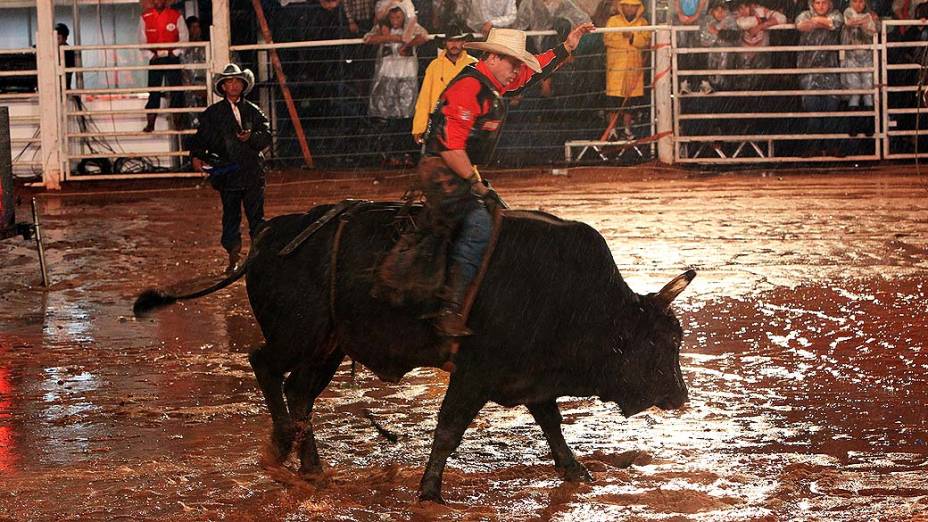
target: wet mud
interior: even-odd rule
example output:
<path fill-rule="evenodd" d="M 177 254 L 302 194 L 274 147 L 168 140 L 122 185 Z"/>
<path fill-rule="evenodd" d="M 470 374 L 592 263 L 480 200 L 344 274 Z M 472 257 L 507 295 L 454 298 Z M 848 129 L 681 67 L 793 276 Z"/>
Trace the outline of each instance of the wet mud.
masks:
<path fill-rule="evenodd" d="M 566 440 L 595 478 L 593 483 L 565 483 L 555 472 L 545 440 L 525 408 L 486 407 L 476 419 L 446 469 L 443 491 L 447 506 L 415 501 L 448 374 L 420 368 L 396 384 L 383 383 L 361 367 L 353 378 L 346 362 L 314 407 L 314 427 L 326 469 L 319 477 L 299 477 L 294 459 L 273 467 L 263 457 L 271 423 L 247 361 L 248 350 L 263 341 L 250 312 L 243 284 L 138 321 L 131 316 L 131 302 L 140 290 L 222 271 L 225 259 L 218 245 L 220 204 L 212 189 L 191 187 L 111 193 L 104 189 L 39 197 L 53 286 L 42 291 L 33 246 L 17 239 L 0 242 L 0 519 L 8 520 L 705 520 L 928 520 L 928 179 L 894 172 L 763 175 L 700 175 L 666 171 L 572 171 L 567 178 L 533 173 L 500 173 L 495 184 L 514 207 L 543 209 L 567 219 L 583 220 L 602 232 L 626 281 L 638 293 L 652 292 L 690 266 L 699 274 L 675 305 L 685 332 L 681 359 L 690 394 L 688 406 L 676 411 L 649 410 L 625 420 L 616 405 L 571 396 L 560 400 Z M 398 199 L 409 179 L 403 176 L 312 181 L 289 177 L 268 187 L 267 215 L 297 212 L 346 197 Z M 399 437 L 394 444 L 377 433 L 367 413 Z"/>

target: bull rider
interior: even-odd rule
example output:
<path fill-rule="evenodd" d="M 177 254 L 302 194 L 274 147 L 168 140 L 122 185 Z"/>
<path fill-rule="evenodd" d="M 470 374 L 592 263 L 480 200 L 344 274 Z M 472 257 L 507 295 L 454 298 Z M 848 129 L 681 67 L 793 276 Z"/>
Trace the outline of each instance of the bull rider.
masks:
<path fill-rule="evenodd" d="M 593 24 L 585 23 L 574 28 L 562 44 L 539 55 L 533 55 L 526 50 L 526 34 L 520 30 L 492 28 L 486 41 L 465 43 L 464 48 L 486 52 L 484 57 L 474 64 L 464 67 L 443 92 L 429 118 L 429 125 L 425 138 L 425 153 L 417 168 L 431 216 L 437 225 L 450 228 L 455 233 L 450 255 L 451 261 L 444 289 L 441 294 L 442 304 L 434 323 L 437 333 L 448 339 L 471 335 L 461 311 L 465 294 L 478 271 L 491 235 L 491 219 L 485 200 L 499 200 L 498 195 L 483 182 L 475 166 L 489 161 L 495 147 L 507 110 L 501 97 L 517 95 L 531 85 L 546 78 L 570 56 L 584 35 L 594 30 Z"/>

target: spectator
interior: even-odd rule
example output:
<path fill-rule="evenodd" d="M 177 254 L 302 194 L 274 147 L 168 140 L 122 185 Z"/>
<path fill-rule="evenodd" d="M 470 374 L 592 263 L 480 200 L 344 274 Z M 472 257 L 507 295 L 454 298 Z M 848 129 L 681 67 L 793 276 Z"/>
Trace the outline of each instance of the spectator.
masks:
<path fill-rule="evenodd" d="M 427 33 L 422 26 L 418 24 L 418 19 L 414 4 L 411 0 L 378 0 L 375 6 L 375 22 L 389 27 L 388 14 L 393 10 L 395 6 L 401 5 L 406 18 L 404 30 L 402 37 L 404 42 L 412 40 L 415 36 L 415 33 L 420 30 Z"/>
<path fill-rule="evenodd" d="M 847 45 L 869 45 L 873 43 L 873 37 L 877 31 L 876 21 L 869 7 L 867 0 L 850 0 L 850 5 L 844 12 L 844 25 L 841 35 L 841 43 Z M 840 65 L 847 68 L 867 67 L 872 68 L 874 64 L 871 50 L 849 50 L 845 52 Z M 843 86 L 847 89 L 873 89 L 873 72 L 853 72 L 844 74 L 841 78 Z M 860 107 L 862 100 L 863 110 L 872 111 L 873 107 L 873 96 L 869 94 L 853 94 L 848 97 L 848 108 L 855 111 Z M 873 118 L 851 118 L 855 125 L 851 126 L 850 134 L 854 136 L 860 133 L 870 137 L 873 133 Z"/>
<path fill-rule="evenodd" d="M 207 69 L 185 69 L 183 73 L 185 86 L 206 86 Z M 187 49 L 181 61 L 186 64 L 206 65 L 206 47 L 192 47 Z M 203 41 L 203 35 L 200 20 L 195 16 L 191 16 L 186 19 L 189 38 L 191 42 Z M 185 102 L 187 107 L 206 107 L 206 91 L 185 91 Z M 187 113 L 191 116 L 189 128 L 196 127 L 196 113 Z"/>
<path fill-rule="evenodd" d="M 746 47 L 766 47 L 770 45 L 769 28 L 787 22 L 786 17 L 781 13 L 764 7 L 758 4 L 753 0 L 736 0 L 735 7 L 737 18 L 737 24 L 741 31 L 741 46 Z M 738 69 L 764 69 L 772 67 L 771 52 L 741 52 L 737 65 Z M 763 87 L 766 76 L 746 74 L 740 78 L 740 90 L 757 90 Z"/>
<path fill-rule="evenodd" d="M 729 10 L 725 0 L 712 0 L 708 12 L 700 22 L 700 42 L 703 47 L 737 47 L 740 35 L 735 17 Z M 733 69 L 736 56 L 731 53 L 710 53 L 707 57 L 707 68 L 711 70 Z M 724 90 L 728 88 L 730 77 L 723 75 L 714 75 L 700 84 L 700 90 L 707 93 L 717 90 Z"/>
<path fill-rule="evenodd" d="M 522 0 L 517 12 L 517 18 L 513 27 L 520 30 L 545 31 L 554 30 L 558 34 L 551 36 L 536 36 L 528 39 L 530 52 L 538 53 L 555 46 L 560 42 L 564 40 L 574 26 L 591 22 L 589 15 L 583 11 L 571 0 Z M 552 84 L 552 77 L 542 81 L 541 90 L 542 96 L 549 97 L 553 95 Z"/>
<path fill-rule="evenodd" d="M 416 104 L 412 128 L 413 139 L 418 143 L 422 143 L 422 137 L 426 130 L 429 116 L 440 95 L 448 84 L 463 68 L 472 63 L 477 62 L 475 58 L 469 55 L 463 47 L 464 43 L 472 40 L 472 35 L 461 28 L 447 32 L 444 42 L 444 48 L 430 64 L 426 70 Z"/>
<path fill-rule="evenodd" d="M 63 23 L 58 23 L 55 27 L 57 38 L 58 46 L 68 45 L 67 41 L 70 33 L 69 27 Z M 66 68 L 72 68 L 76 67 L 76 52 L 73 50 L 66 50 L 64 58 Z M 66 87 L 69 89 L 73 88 L 72 81 L 73 72 L 66 72 Z"/>
<path fill-rule="evenodd" d="M 318 0 L 318 5 L 311 6 L 306 14 L 305 25 L 299 28 L 308 39 L 315 40 L 348 38 L 351 32 L 350 24 L 345 7 L 340 0 Z"/>
<path fill-rule="evenodd" d="M 697 25 L 701 17 L 706 11 L 708 3 L 706 0 L 674 0 L 671 7 L 672 13 L 672 18 L 671 25 L 680 26 Z"/>
<path fill-rule="evenodd" d="M 643 50 L 649 47 L 651 35 L 649 31 L 638 31 L 634 32 L 613 32 L 604 34 L 607 68 L 606 75 L 606 96 L 616 98 L 615 103 L 619 108 L 619 114 L 622 118 L 625 139 L 635 139 L 632 127 L 636 114 L 635 109 L 643 105 L 644 83 L 644 69 Z M 616 8 L 617 14 L 609 19 L 606 27 L 613 28 L 643 26 L 649 24 L 644 17 L 644 7 L 640 0 L 616 0 Z"/>
<path fill-rule="evenodd" d="M 523 0 L 518 8 L 516 21 L 512 27 L 522 30 L 539 31 L 556 30 L 559 35 L 543 37 L 539 36 L 531 38 L 534 47 L 533 52 L 539 52 L 552 47 L 564 39 L 573 27 L 585 23 L 591 22 L 590 16 L 576 5 L 572 0 Z"/>
<path fill-rule="evenodd" d="M 359 66 L 370 62 L 357 63 L 348 61 L 361 46 L 326 46 L 294 49 L 280 49 L 279 54 L 300 118 L 311 118 L 314 131 L 309 139 L 319 141 L 310 145 L 318 156 L 344 151 L 344 136 L 349 119 L 345 116 L 363 113 L 363 104 L 350 101 L 352 97 L 360 98 L 362 94 L 349 91 L 349 82 Z M 275 12 L 275 41 L 284 42 L 311 40 L 337 40 L 351 37 L 350 26 L 344 7 L 340 0 L 316 0 L 306 4 L 291 4 Z M 296 131 L 283 100 L 278 96 L 276 128 L 277 134 L 275 159 L 302 157 Z M 370 80 L 372 70 L 363 79 Z"/>
<path fill-rule="evenodd" d="M 411 0 L 417 16 L 417 23 L 424 28 L 430 33 L 436 31 L 431 31 L 435 26 L 432 25 L 433 15 L 433 0 Z"/>
<path fill-rule="evenodd" d="M 152 0 L 152 7 L 143 12 L 140 19 L 138 32 L 140 44 L 161 44 L 188 41 L 187 27 L 180 12 L 166 7 L 166 0 Z M 182 49 L 159 48 L 143 50 L 143 54 L 148 55 L 150 66 L 179 65 Z M 180 69 L 158 69 L 148 71 L 148 87 L 160 87 L 164 82 L 169 86 L 179 86 L 183 83 Z M 159 109 L 162 93 L 157 91 L 151 91 L 145 110 Z M 170 108 L 183 107 L 183 91 L 172 91 L 170 95 Z M 157 117 L 157 113 L 147 113 L 147 124 L 142 132 L 153 132 Z"/>
<path fill-rule="evenodd" d="M 601 0 L 597 6 L 591 17 L 593 24 L 597 27 L 604 27 L 608 23 L 608 19 L 616 14 L 614 0 Z"/>
<path fill-rule="evenodd" d="M 433 0 L 432 15 L 432 26 L 431 28 L 433 32 L 446 32 L 451 28 L 463 27 L 467 25 L 469 6 L 468 0 Z"/>
<path fill-rule="evenodd" d="M 377 56 L 368 112 L 369 116 L 386 120 L 386 124 L 381 135 L 391 138 L 405 136 L 415 109 L 418 73 L 418 63 L 415 48 L 425 42 L 427 34 L 425 30 L 415 22 L 412 6 L 410 0 L 379 0 L 375 10 L 376 14 L 385 13 L 384 18 L 378 22 L 364 38 L 367 44 L 378 45 Z M 389 146 L 380 148 L 386 154 L 386 150 L 395 150 L 405 148 L 397 145 L 396 139 L 388 139 Z"/>
<path fill-rule="evenodd" d="M 706 8 L 709 0 L 671 0 L 671 26 L 692 26 L 697 25 L 706 12 Z M 679 54 L 678 59 L 678 68 L 682 70 L 697 70 L 706 68 L 706 54 Z M 679 48 L 699 47 L 699 35 L 692 31 L 676 31 L 676 41 Z M 700 78 L 691 76 L 681 81 L 679 90 L 681 94 L 687 94 L 692 92 L 691 83 L 699 81 L 696 85 L 701 84 Z"/>
<path fill-rule="evenodd" d="M 893 0 L 891 6 L 891 10 L 893 14 L 893 18 L 897 20 L 908 20 L 917 18 L 916 13 L 918 6 L 924 3 L 928 0 Z M 910 27 L 902 26 L 897 27 L 898 34 L 903 35 L 909 30 Z"/>
<path fill-rule="evenodd" d="M 345 0 L 344 7 L 349 24 L 349 28 L 352 33 L 366 33 L 370 31 L 373 26 L 374 20 L 374 0 Z"/>
<path fill-rule="evenodd" d="M 516 20 L 517 14 L 516 0 L 470 0 L 467 23 L 470 28 L 477 32 L 481 32 L 484 36 L 488 35 L 491 28 L 509 28 L 513 26 Z"/>
<path fill-rule="evenodd" d="M 800 34 L 799 46 L 830 46 L 839 44 L 843 18 L 842 14 L 834 8 L 831 0 L 810 0 L 810 9 L 801 13 L 796 20 L 796 27 Z M 797 68 L 838 68 L 838 51 L 830 50 L 800 51 L 797 56 Z M 841 90 L 841 82 L 838 73 L 808 73 L 800 76 L 800 88 L 807 90 Z M 836 111 L 840 103 L 836 95 L 814 95 L 802 96 L 802 106 L 805 111 L 814 113 Z M 806 130 L 808 134 L 826 134 L 834 132 L 834 118 L 810 116 Z M 807 154 L 817 152 L 827 155 L 840 153 L 831 143 L 825 150 L 813 151 L 806 150 Z M 817 139 L 812 143 L 820 143 Z"/>

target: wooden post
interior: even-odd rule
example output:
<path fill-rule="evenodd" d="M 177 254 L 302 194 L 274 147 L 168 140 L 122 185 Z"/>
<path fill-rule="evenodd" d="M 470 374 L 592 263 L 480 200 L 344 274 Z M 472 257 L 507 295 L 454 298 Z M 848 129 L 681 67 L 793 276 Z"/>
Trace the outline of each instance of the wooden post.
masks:
<path fill-rule="evenodd" d="M 277 51 L 272 48 L 269 52 L 272 64 L 286 105 L 293 125 L 295 130 L 304 160 L 306 166 L 311 168 L 315 167 L 313 161 L 303 129 L 302 125 L 296 110 Z M 265 41 L 267 44 L 273 43 L 272 35 L 260 0 L 251 0 Z"/>
<path fill-rule="evenodd" d="M 215 73 L 221 72 L 225 65 L 231 61 L 230 54 L 230 15 L 229 0 L 212 0 L 212 24 L 210 30 L 210 40 L 212 64 L 212 72 Z"/>
<path fill-rule="evenodd" d="M 57 89 L 58 82 L 57 73 L 58 53 L 57 38 L 54 28 L 54 0 L 38 0 L 36 4 L 37 10 L 37 27 L 36 46 L 37 76 L 40 112 L 41 158 L 44 186 L 51 190 L 60 190 L 61 172 L 60 152 L 59 145 L 63 142 L 60 138 L 59 116 L 60 112 Z"/>
<path fill-rule="evenodd" d="M 672 164 L 674 160 L 673 134 L 672 95 L 672 88 L 673 74 L 671 70 L 672 63 L 671 56 L 671 39 L 669 30 L 661 29 L 656 32 L 657 47 L 656 52 L 656 78 L 654 84 L 654 95 L 657 126 L 657 136 L 660 136 L 657 144 L 659 161 L 666 164 Z"/>

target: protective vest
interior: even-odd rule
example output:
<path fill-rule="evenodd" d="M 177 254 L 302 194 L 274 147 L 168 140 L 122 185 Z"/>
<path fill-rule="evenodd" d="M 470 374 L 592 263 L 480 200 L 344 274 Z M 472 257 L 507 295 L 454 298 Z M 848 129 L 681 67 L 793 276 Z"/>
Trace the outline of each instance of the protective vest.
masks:
<path fill-rule="evenodd" d="M 160 12 L 151 8 L 142 13 L 142 19 L 144 23 L 146 39 L 149 44 L 179 42 L 179 32 L 178 23 L 185 23 L 178 11 L 170 8 L 166 8 Z"/>
<path fill-rule="evenodd" d="M 503 102 L 502 97 L 490 80 L 477 70 L 474 65 L 468 65 L 447 85 L 446 91 L 458 82 L 466 78 L 476 78 L 480 83 L 480 89 L 477 94 L 477 100 L 480 107 L 490 106 L 484 114 L 477 115 L 466 141 L 465 149 L 471 162 L 476 165 L 483 164 L 489 162 L 497 144 L 502 126 L 507 114 L 506 106 Z M 440 152 L 448 150 L 439 139 L 445 136 L 447 123 L 443 110 L 447 103 L 444 98 L 440 98 L 430 116 L 425 141 L 427 154 L 437 156 Z"/>

